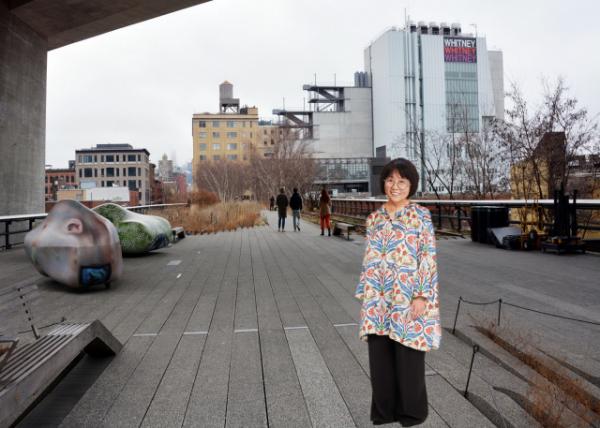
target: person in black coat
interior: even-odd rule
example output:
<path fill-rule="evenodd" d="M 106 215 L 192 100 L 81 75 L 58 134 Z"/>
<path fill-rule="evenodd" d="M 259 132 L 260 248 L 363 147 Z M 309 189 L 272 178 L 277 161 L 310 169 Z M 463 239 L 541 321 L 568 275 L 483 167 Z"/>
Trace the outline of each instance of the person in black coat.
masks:
<path fill-rule="evenodd" d="M 297 188 L 293 188 L 293 193 L 290 199 L 290 207 L 292 211 L 294 231 L 300 231 L 300 212 L 302 209 L 302 199 L 299 193 Z"/>
<path fill-rule="evenodd" d="M 288 199 L 283 188 L 280 189 L 280 194 L 277 196 L 276 203 L 278 210 L 278 231 L 284 231 L 285 227 L 285 220 L 287 215 Z"/>

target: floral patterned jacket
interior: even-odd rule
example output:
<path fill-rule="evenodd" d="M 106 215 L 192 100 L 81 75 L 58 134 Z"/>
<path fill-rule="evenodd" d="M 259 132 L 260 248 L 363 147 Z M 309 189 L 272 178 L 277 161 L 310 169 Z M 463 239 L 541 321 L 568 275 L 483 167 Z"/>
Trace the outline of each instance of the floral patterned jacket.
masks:
<path fill-rule="evenodd" d="M 386 335 L 406 346 L 422 351 L 427 351 L 439 348 L 441 336 L 437 264 L 434 231 L 429 210 L 415 203 L 409 203 L 391 218 L 383 206 L 369 215 L 366 222 L 367 231 L 365 252 L 361 274 L 355 295 L 362 302 L 361 315 L 360 338 L 365 341 L 370 334 Z M 416 296 L 428 299 L 424 315 L 413 320 L 410 314 L 410 303 Z"/>

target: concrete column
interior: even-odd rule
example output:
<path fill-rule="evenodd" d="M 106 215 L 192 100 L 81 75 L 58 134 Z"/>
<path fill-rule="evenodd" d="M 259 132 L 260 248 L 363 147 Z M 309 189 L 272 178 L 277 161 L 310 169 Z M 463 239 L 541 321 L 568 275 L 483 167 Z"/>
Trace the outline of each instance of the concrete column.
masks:
<path fill-rule="evenodd" d="M 36 33 L 7 10 L 4 2 L 0 1 L 0 215 L 24 214 L 44 212 L 45 116 L 46 103 L 47 41 Z"/>

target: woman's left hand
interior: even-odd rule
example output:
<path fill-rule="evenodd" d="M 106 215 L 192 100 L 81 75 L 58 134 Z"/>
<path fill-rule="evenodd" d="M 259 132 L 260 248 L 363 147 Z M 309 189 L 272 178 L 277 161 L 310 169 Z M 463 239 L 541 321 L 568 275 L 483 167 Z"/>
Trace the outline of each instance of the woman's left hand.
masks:
<path fill-rule="evenodd" d="M 413 320 L 418 318 L 424 315 L 426 308 L 427 304 L 427 300 L 422 297 L 418 297 L 413 299 L 410 305 L 410 310 Z"/>

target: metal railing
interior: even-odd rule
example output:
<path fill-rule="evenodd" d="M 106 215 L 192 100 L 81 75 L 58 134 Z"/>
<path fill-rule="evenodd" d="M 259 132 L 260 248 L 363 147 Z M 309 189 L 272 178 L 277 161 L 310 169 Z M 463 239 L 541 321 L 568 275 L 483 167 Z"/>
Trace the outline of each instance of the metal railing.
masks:
<path fill-rule="evenodd" d="M 27 214 L 4 216 L 0 216 L 0 237 L 3 237 L 3 244 L 0 244 L 0 250 L 2 249 L 6 250 L 11 249 L 14 245 L 23 244 L 25 241 L 17 240 L 18 241 L 11 240 L 11 236 L 24 234 L 32 230 L 35 222 L 46 218 L 48 214 L 46 213 L 37 213 L 35 214 Z M 186 203 L 175 203 L 173 204 L 166 204 L 144 205 L 129 207 L 124 207 L 131 211 L 144 213 L 151 209 L 160 209 L 187 206 L 189 205 Z M 17 230 L 10 226 L 18 226 Z"/>
<path fill-rule="evenodd" d="M 471 220 L 470 213 L 471 207 L 488 206 L 515 208 L 532 207 L 550 209 L 554 207 L 554 201 L 550 199 L 536 200 L 536 201 L 520 199 L 502 200 L 424 200 L 414 199 L 413 201 L 429 208 L 436 226 L 441 229 L 444 221 L 452 226 L 457 232 L 462 233 L 464 223 Z M 380 207 L 387 200 L 384 198 L 332 198 L 333 213 L 352 217 L 363 218 Z M 575 202 L 577 210 L 600 210 L 600 199 L 577 199 Z M 589 224 L 587 225 L 578 225 L 578 229 L 600 231 L 600 225 Z M 512 221 L 513 224 L 519 224 L 519 221 Z M 545 224 L 549 228 L 551 224 Z M 570 204 L 574 203 L 570 199 Z"/>

